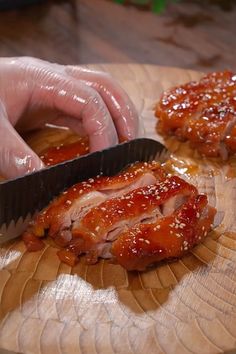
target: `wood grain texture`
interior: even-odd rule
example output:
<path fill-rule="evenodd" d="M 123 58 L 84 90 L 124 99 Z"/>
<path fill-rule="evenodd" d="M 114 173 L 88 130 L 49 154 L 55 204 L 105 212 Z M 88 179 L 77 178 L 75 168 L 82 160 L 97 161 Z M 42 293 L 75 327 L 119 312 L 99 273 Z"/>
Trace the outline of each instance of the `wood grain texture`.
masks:
<path fill-rule="evenodd" d="M 17 240 L 2 247 L 0 255 L 0 348 L 27 354 L 67 354 L 76 353 L 101 354 L 120 353 L 125 354 L 162 353 L 179 354 L 196 353 L 211 354 L 227 352 L 236 348 L 236 224 L 235 220 L 236 182 L 235 174 L 236 166 L 234 158 L 227 164 L 200 159 L 197 154 L 189 149 L 187 144 L 181 144 L 171 140 L 166 142 L 174 157 L 198 165 L 198 173 L 186 178 L 198 185 L 199 189 L 208 194 L 211 204 L 217 207 L 216 228 L 203 243 L 179 261 L 160 265 L 145 273 L 133 272 L 128 273 L 121 267 L 102 260 L 97 265 L 87 266 L 83 260 L 73 268 L 60 263 L 56 255 L 56 248 L 49 245 L 42 251 L 35 253 L 27 253 L 21 240 Z M 170 86 L 199 78 L 201 74 L 193 71 L 136 64 L 128 65 L 91 65 L 90 67 L 110 72 L 117 78 L 133 100 L 145 125 L 147 136 L 160 140 L 155 131 L 155 119 L 152 109 L 162 90 Z"/>

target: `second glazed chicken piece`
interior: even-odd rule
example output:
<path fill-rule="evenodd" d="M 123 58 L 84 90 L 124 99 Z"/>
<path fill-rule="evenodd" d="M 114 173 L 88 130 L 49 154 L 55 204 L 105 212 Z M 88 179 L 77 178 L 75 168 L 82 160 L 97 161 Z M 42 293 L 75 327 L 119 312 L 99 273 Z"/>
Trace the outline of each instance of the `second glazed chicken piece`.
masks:
<path fill-rule="evenodd" d="M 156 115 L 158 119 L 158 123 L 157 127 L 159 132 L 164 135 L 174 135 L 180 140 L 184 141 L 188 140 L 193 148 L 195 148 L 203 155 L 211 157 L 221 156 L 224 160 L 231 154 L 236 153 L 236 75 L 228 71 L 207 74 L 198 82 L 193 81 L 177 87 L 172 88 L 164 92 L 159 102 L 156 107 Z"/>

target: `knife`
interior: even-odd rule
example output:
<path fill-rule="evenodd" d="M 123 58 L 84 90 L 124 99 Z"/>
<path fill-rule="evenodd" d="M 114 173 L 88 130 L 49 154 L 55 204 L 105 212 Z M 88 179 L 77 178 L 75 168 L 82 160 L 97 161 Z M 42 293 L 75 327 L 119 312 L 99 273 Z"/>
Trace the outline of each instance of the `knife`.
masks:
<path fill-rule="evenodd" d="M 101 174 L 109 176 L 116 174 L 126 167 L 130 164 L 139 161 L 149 161 L 155 159 L 161 160 L 166 155 L 167 151 L 163 145 L 155 140 L 144 138 L 140 138 L 100 151 L 79 157 L 53 166 L 47 167 L 41 170 L 15 179 L 0 183 L 0 244 L 20 235 L 27 228 L 28 223 L 35 213 L 45 207 L 56 196 L 66 189 L 77 183 Z"/>

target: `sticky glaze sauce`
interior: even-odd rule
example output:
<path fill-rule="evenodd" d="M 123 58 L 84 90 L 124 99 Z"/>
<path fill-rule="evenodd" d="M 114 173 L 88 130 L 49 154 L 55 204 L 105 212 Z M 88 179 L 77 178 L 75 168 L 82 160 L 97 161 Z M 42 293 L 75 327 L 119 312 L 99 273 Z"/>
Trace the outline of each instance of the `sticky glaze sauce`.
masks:
<path fill-rule="evenodd" d="M 183 160 L 174 156 L 175 155 L 171 155 L 169 159 L 165 162 L 162 165 L 167 172 L 172 174 L 183 175 L 190 177 L 197 175 L 199 171 L 199 166 L 195 164 L 188 162 L 190 161 Z"/>
<path fill-rule="evenodd" d="M 67 144 L 61 144 L 56 146 L 50 147 L 47 149 L 41 152 L 40 157 L 46 166 L 56 165 L 57 164 L 61 162 L 69 160 L 86 154 L 89 153 L 89 143 L 88 138 L 80 138 L 79 140 L 73 143 Z"/>

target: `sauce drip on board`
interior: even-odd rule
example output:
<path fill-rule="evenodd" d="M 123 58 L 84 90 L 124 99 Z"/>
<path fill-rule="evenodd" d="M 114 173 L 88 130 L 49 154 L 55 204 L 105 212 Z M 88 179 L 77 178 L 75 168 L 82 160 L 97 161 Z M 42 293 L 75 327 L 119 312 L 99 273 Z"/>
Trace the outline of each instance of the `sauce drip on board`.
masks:
<path fill-rule="evenodd" d="M 172 174 L 183 175 L 190 177 L 195 176 L 199 171 L 199 167 L 198 165 L 188 161 L 182 159 L 175 157 L 177 156 L 171 155 L 169 159 L 165 162 L 162 165 L 163 168 L 168 172 Z"/>

